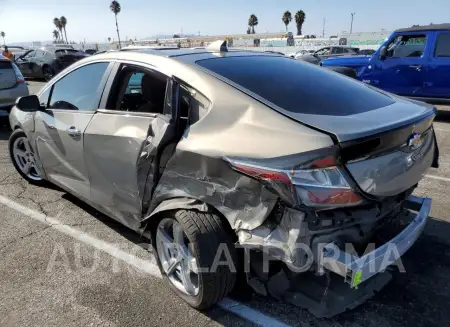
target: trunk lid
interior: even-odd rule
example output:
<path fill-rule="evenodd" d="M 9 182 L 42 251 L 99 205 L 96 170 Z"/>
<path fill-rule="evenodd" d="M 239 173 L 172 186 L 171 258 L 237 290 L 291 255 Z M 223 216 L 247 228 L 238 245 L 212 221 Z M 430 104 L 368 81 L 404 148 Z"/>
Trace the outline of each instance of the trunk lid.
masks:
<path fill-rule="evenodd" d="M 418 183 L 431 165 L 436 168 L 439 155 L 436 139 L 432 125 L 435 115 L 431 114 L 427 117 L 391 131 L 365 138 L 341 143 L 341 152 L 345 167 L 363 192 L 378 197 L 395 196 L 409 189 Z"/>
<path fill-rule="evenodd" d="M 11 88 L 15 86 L 17 82 L 17 77 L 16 75 L 11 61 L 7 60 L 0 60 L 0 89 L 7 89 Z"/>

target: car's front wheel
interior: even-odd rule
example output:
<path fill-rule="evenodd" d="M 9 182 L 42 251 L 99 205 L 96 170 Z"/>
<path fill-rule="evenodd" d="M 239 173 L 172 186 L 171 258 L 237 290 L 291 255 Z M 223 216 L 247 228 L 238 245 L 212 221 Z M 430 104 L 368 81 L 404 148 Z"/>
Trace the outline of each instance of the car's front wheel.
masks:
<path fill-rule="evenodd" d="M 45 81 L 49 81 L 53 78 L 54 74 L 52 68 L 48 66 L 44 66 L 43 69 L 43 74 Z"/>
<path fill-rule="evenodd" d="M 224 225 L 220 218 L 216 214 L 204 213 L 191 210 L 181 210 L 165 214 L 164 218 L 160 220 L 154 233 L 155 244 L 159 267 L 164 279 L 175 293 L 194 308 L 199 309 L 207 309 L 223 298 L 233 289 L 236 278 L 236 252 Z"/>
<path fill-rule="evenodd" d="M 9 141 L 9 151 L 11 160 L 15 168 L 20 175 L 26 180 L 31 183 L 40 185 L 45 183 L 41 176 L 41 173 L 36 163 L 36 159 L 35 154 L 33 150 L 25 133 L 22 130 L 18 129 L 11 134 Z"/>

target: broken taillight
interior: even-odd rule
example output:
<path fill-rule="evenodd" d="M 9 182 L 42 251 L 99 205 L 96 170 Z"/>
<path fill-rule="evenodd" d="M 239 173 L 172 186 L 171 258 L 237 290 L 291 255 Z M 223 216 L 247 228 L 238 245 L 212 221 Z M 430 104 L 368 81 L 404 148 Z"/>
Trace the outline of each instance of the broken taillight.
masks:
<path fill-rule="evenodd" d="M 345 173 L 338 163 L 337 157 L 329 156 L 324 156 L 317 158 L 311 159 L 304 163 L 295 165 L 289 165 L 290 159 L 282 158 L 277 163 L 277 159 L 270 159 L 266 161 L 261 159 L 225 158 L 230 164 L 233 169 L 243 174 L 259 180 L 279 193 L 282 198 L 293 204 L 302 204 L 310 207 L 321 208 L 325 208 L 349 206 L 354 206 L 359 204 L 363 201 L 360 195 L 351 186 L 345 177 Z"/>

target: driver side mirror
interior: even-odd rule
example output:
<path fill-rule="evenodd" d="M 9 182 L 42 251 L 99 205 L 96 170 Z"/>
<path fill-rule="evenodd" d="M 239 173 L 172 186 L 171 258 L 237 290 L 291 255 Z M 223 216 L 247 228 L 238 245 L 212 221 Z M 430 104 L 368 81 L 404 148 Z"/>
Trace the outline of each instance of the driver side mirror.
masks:
<path fill-rule="evenodd" d="M 35 95 L 28 95 L 30 96 L 19 97 L 16 102 L 16 107 L 20 110 L 26 112 L 34 112 L 39 111 L 41 110 L 41 106 L 38 97 Z"/>
<path fill-rule="evenodd" d="M 386 46 L 383 46 L 380 50 L 380 54 L 379 56 L 380 60 L 385 60 L 386 58 L 387 53 L 387 49 Z"/>

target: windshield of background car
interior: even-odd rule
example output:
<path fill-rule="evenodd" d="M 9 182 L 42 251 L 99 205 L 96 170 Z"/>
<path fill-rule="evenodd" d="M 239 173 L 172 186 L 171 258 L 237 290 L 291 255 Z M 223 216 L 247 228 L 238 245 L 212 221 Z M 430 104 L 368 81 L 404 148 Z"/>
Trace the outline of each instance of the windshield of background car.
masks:
<path fill-rule="evenodd" d="M 196 64 L 248 90 L 262 98 L 285 110 L 295 113 L 325 115 L 343 116 L 361 113 L 387 106 L 395 102 L 390 97 L 367 86 L 335 72 L 331 72 L 324 68 L 285 57 L 273 56 L 238 56 L 234 57 L 208 59 L 197 61 Z"/>

